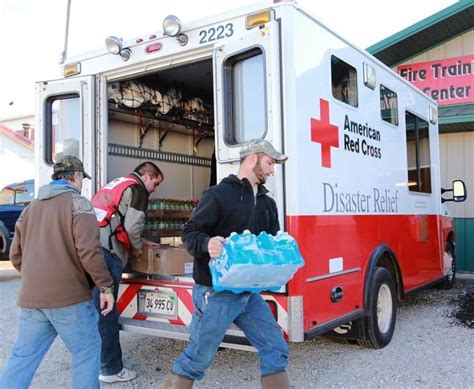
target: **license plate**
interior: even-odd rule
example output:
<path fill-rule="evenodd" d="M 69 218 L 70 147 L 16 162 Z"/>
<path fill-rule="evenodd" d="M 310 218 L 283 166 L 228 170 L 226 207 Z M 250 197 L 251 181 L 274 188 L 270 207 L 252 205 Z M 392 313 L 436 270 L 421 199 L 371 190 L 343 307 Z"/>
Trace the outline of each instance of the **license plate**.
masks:
<path fill-rule="evenodd" d="M 176 293 L 172 291 L 163 292 L 153 291 L 139 291 L 138 298 L 138 307 L 139 313 L 148 316 L 164 317 L 170 319 L 177 319 L 178 305 L 178 299 Z"/>

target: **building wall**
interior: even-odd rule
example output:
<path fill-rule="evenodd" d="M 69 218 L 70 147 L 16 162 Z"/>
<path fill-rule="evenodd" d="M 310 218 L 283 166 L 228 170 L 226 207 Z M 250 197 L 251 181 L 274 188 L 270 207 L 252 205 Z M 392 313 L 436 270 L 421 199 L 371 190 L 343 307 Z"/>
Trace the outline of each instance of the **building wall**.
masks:
<path fill-rule="evenodd" d="M 474 168 L 474 132 L 468 132 L 448 134 L 440 134 L 441 179 L 442 187 L 446 188 L 450 188 L 454 179 L 461 179 L 465 182 L 467 191 L 467 201 L 460 203 L 449 202 L 445 203 L 446 207 L 451 215 L 455 216 L 455 230 L 457 246 L 457 263 L 459 271 L 465 271 L 474 272 Z"/>
<path fill-rule="evenodd" d="M 406 61 L 402 64 L 412 64 L 417 63 L 437 60 L 439 59 L 463 56 L 474 54 L 474 28 L 472 30 L 456 37 L 441 44 Z"/>
<path fill-rule="evenodd" d="M 465 182 L 468 196 L 465 202 L 459 203 L 447 202 L 446 206 L 454 217 L 463 217 L 474 218 L 474 132 L 440 134 L 440 150 L 441 172 L 441 183 L 443 188 L 451 188 L 453 179 L 460 179 Z"/>
<path fill-rule="evenodd" d="M 34 150 L 11 138 L 0 132 L 0 188 L 3 188 L 5 185 L 34 178 Z"/>
<path fill-rule="evenodd" d="M 441 183 L 443 188 L 450 188 L 454 179 L 461 179 L 465 182 L 467 189 L 467 200 L 462 203 L 445 203 L 450 213 L 454 218 L 457 248 L 457 264 L 460 271 L 474 272 L 474 153 L 474 123 L 470 123 L 471 131 L 460 133 L 440 134 Z M 459 57 L 474 54 L 474 29 L 473 29 L 407 60 L 402 64 L 413 64 L 447 58 Z"/>

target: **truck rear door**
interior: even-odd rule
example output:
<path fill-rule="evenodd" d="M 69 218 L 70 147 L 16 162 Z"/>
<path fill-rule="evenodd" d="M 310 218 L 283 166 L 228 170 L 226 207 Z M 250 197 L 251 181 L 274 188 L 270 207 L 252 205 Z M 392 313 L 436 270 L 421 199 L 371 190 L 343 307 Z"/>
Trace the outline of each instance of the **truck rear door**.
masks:
<path fill-rule="evenodd" d="M 262 138 L 271 142 L 277 150 L 283 151 L 282 135 L 280 69 L 279 36 L 279 23 L 275 21 L 271 21 L 248 30 L 245 34 L 216 47 L 214 53 L 214 66 L 216 119 L 216 135 L 218 170 L 218 178 L 221 179 L 230 173 L 236 173 L 239 160 L 239 152 L 243 143 L 252 139 Z M 277 166 L 275 177 L 266 183 L 266 187 L 270 190 L 270 194 L 275 200 L 279 209 L 280 223 L 283 229 L 283 172 L 281 166 Z"/>
<path fill-rule="evenodd" d="M 95 162 L 94 157 L 95 141 L 94 137 L 95 129 L 95 89 L 94 76 L 85 76 L 75 78 L 40 82 L 36 83 L 36 120 L 37 138 L 35 144 L 35 164 L 36 168 L 35 177 L 36 182 L 35 189 L 51 180 L 52 168 L 56 160 L 64 155 L 72 155 L 82 160 L 86 172 L 91 175 L 92 180 L 84 180 L 82 193 L 87 197 L 91 197 L 95 183 Z"/>

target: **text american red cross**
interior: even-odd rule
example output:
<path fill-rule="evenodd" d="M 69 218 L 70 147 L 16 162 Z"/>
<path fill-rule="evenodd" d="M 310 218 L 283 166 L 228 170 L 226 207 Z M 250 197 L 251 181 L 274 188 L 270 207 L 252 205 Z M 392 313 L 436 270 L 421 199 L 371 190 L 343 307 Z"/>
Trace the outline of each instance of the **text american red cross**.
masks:
<path fill-rule="evenodd" d="M 321 144 L 321 149 L 322 167 L 331 168 L 331 147 L 339 148 L 339 143 L 338 126 L 330 124 L 329 111 L 329 102 L 323 99 L 320 99 L 320 120 L 311 117 L 311 141 L 316 142 Z"/>

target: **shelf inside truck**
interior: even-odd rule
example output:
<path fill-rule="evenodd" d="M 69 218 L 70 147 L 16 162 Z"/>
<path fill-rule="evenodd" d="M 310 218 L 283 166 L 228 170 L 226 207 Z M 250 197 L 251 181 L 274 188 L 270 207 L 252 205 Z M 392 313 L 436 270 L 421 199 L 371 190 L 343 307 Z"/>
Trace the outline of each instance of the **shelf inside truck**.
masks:
<path fill-rule="evenodd" d="M 191 135 L 196 131 L 201 135 L 208 137 L 214 137 L 214 127 L 212 123 L 207 123 L 193 120 L 182 117 L 179 115 L 163 115 L 145 108 L 138 108 L 136 109 L 120 106 L 114 103 L 108 103 L 109 119 L 121 121 L 134 124 L 138 124 L 144 128 L 148 126 L 165 131 L 171 131 Z"/>
<path fill-rule="evenodd" d="M 181 210 L 172 210 L 158 209 L 155 209 L 151 210 L 147 210 L 146 213 L 146 217 L 149 218 L 172 219 L 189 219 L 191 215 L 191 211 Z"/>
<path fill-rule="evenodd" d="M 151 230 L 146 230 L 144 234 L 145 239 L 157 237 L 180 237 L 182 233 L 182 229 L 155 229 Z M 152 240 L 154 239 L 149 239 Z"/>

